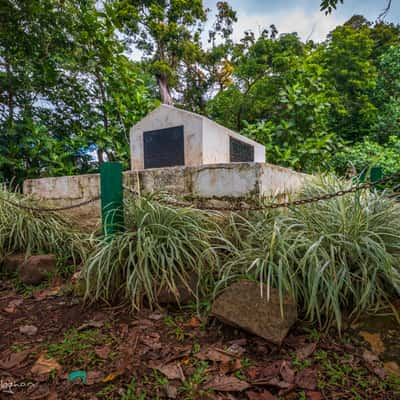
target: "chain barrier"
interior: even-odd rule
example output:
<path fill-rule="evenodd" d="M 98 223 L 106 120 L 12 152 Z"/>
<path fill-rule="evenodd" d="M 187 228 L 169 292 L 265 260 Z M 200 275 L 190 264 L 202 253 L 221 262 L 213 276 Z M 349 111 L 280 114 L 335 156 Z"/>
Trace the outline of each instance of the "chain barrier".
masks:
<path fill-rule="evenodd" d="M 90 199 L 72 205 L 60 207 L 40 207 L 28 206 L 24 204 L 18 203 L 3 197 L 0 197 L 0 200 L 13 206 L 22 209 L 35 212 L 56 212 L 69 210 L 81 207 L 92 203 L 96 201 L 100 200 L 101 196 L 97 196 Z"/>
<path fill-rule="evenodd" d="M 384 184 L 396 178 L 400 178 L 400 172 L 396 173 L 373 182 L 367 182 L 352 186 L 350 188 L 341 190 L 334 192 L 308 198 L 289 201 L 278 203 L 261 204 L 256 206 L 239 207 L 235 206 L 227 207 L 216 207 L 199 205 L 195 205 L 194 208 L 202 210 L 217 211 L 259 211 L 269 209 L 287 208 L 292 206 L 296 206 L 308 204 L 331 199 L 336 197 L 340 197 L 355 192 Z M 168 205 L 180 207 L 193 207 L 193 205 L 194 204 L 180 202 L 174 200 L 160 199 L 157 201 Z M 136 195 L 139 195 L 134 189 L 124 186 L 124 189 Z"/>
<path fill-rule="evenodd" d="M 298 206 L 331 199 L 337 197 L 339 197 L 362 190 L 377 186 L 382 185 L 396 178 L 400 178 L 400 172 L 396 173 L 373 182 L 367 182 L 352 186 L 350 188 L 341 190 L 331 193 L 323 194 L 319 196 L 276 203 L 262 204 L 255 206 L 244 206 L 216 207 L 199 205 L 195 205 L 194 207 L 201 210 L 218 211 L 257 211 L 269 209 L 287 208 L 293 206 Z M 69 210 L 85 206 L 94 202 L 100 200 L 101 196 L 96 196 L 92 198 L 72 205 L 61 207 L 40 207 L 28 206 L 8 199 L 0 196 L 0 200 L 13 206 L 30 211 L 39 212 L 56 212 Z M 193 204 L 181 202 L 174 200 L 162 199 L 158 199 L 159 202 L 169 205 L 179 207 L 193 207 Z M 129 187 L 124 185 L 123 189 L 137 196 L 140 194 L 137 191 Z M 395 197 L 399 194 L 391 195 L 388 197 Z"/>

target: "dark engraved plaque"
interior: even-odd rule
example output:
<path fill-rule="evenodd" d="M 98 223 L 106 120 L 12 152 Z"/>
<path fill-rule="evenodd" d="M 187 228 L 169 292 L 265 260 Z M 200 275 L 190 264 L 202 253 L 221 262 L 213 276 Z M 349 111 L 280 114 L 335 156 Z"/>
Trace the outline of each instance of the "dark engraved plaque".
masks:
<path fill-rule="evenodd" d="M 183 126 L 178 126 L 176 127 L 168 128 L 144 132 L 143 134 L 144 150 L 144 168 L 155 168 L 173 166 L 184 165 L 184 130 Z"/>
<path fill-rule="evenodd" d="M 253 162 L 254 160 L 254 147 L 251 145 L 236 139 L 230 137 L 230 162 Z"/>

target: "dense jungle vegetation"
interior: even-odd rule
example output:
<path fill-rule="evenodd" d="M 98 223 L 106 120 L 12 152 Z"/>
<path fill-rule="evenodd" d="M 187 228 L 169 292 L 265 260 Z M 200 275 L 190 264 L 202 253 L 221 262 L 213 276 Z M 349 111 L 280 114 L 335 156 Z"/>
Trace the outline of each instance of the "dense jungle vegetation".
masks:
<path fill-rule="evenodd" d="M 399 169 L 400 65 L 400 27 L 381 18 L 372 23 L 359 14 L 332 30 L 323 42 L 304 41 L 295 33 L 279 33 L 279 27 L 271 26 L 260 34 L 244 31 L 240 42 L 233 42 L 232 33 L 237 16 L 227 1 L 218 1 L 215 13 L 207 10 L 201 0 L 159 1 L 111 0 L 2 0 L 0 5 L 0 179 L 7 182 L 14 178 L 18 183 L 27 178 L 94 172 L 103 160 L 121 160 L 128 169 L 129 154 L 128 137 L 130 127 L 162 101 L 205 115 L 266 145 L 268 161 L 307 172 L 326 171 L 342 174 L 361 170 L 372 163 L 379 163 L 388 174 Z M 321 5 L 326 10 L 338 1 L 323 1 Z"/>

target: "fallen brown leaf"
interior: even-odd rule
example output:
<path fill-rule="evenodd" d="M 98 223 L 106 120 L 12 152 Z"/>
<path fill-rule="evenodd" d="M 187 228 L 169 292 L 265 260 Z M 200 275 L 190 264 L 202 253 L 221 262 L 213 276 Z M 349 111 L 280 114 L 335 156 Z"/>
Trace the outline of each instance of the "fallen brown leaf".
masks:
<path fill-rule="evenodd" d="M 81 331 L 85 330 L 89 328 L 101 328 L 104 324 L 104 322 L 102 321 L 90 321 L 88 322 L 83 324 L 77 328 L 77 331 Z"/>
<path fill-rule="evenodd" d="M 241 392 L 247 389 L 252 386 L 245 381 L 239 379 L 233 376 L 221 376 L 217 375 L 210 379 L 203 387 L 205 390 L 228 391 L 226 392 L 235 391 Z"/>
<path fill-rule="evenodd" d="M 392 361 L 388 362 L 385 362 L 384 365 L 385 371 L 390 375 L 394 375 L 400 377 L 400 367 L 396 362 Z"/>
<path fill-rule="evenodd" d="M 379 334 L 375 333 L 365 332 L 367 331 L 362 331 L 358 334 L 363 337 L 364 340 L 370 344 L 372 350 L 375 354 L 379 355 L 384 352 L 385 348 L 384 349 L 384 344 Z"/>
<path fill-rule="evenodd" d="M 183 326 L 185 326 L 193 328 L 198 328 L 200 326 L 201 322 L 196 316 L 193 316 L 188 322 L 183 324 Z"/>
<path fill-rule="evenodd" d="M 15 313 L 18 306 L 22 304 L 23 300 L 24 299 L 15 299 L 11 301 L 10 301 L 7 306 L 8 307 L 4 308 L 4 311 L 8 313 Z"/>
<path fill-rule="evenodd" d="M 374 363 L 379 361 L 379 359 L 377 355 L 368 350 L 365 350 L 363 353 L 363 358 L 367 363 L 374 364 Z"/>
<path fill-rule="evenodd" d="M 261 392 L 249 391 L 247 391 L 246 394 L 249 400 L 277 400 L 277 397 L 275 396 L 270 392 L 266 390 L 265 390 Z"/>
<path fill-rule="evenodd" d="M 176 363 L 171 363 L 169 364 L 160 366 L 155 368 L 159 371 L 169 379 L 172 380 L 178 379 L 184 382 L 186 379 L 183 372 L 181 367 L 180 364 Z"/>
<path fill-rule="evenodd" d="M 102 359 L 107 359 L 111 350 L 111 348 L 109 344 L 106 345 L 100 348 L 96 348 L 95 351 L 96 355 Z"/>
<path fill-rule="evenodd" d="M 247 369 L 246 374 L 249 379 L 254 380 L 256 379 L 259 373 L 260 369 L 257 367 L 254 366 Z"/>
<path fill-rule="evenodd" d="M 61 368 L 62 369 L 60 365 L 56 360 L 52 358 L 47 358 L 46 354 L 41 354 L 31 369 L 31 372 L 36 375 L 46 375 L 50 373 L 55 370 L 57 371 L 61 371 Z"/>
<path fill-rule="evenodd" d="M 254 379 L 260 380 L 268 378 L 277 377 L 280 373 L 284 360 L 278 360 L 276 361 L 270 362 L 269 364 L 261 366 L 249 368 L 247 372 L 248 376 Z"/>
<path fill-rule="evenodd" d="M 281 377 L 282 375 L 283 380 L 289 383 L 294 383 L 295 377 L 295 372 L 291 367 L 290 363 L 288 361 L 284 361 L 282 364 L 280 371 Z"/>
<path fill-rule="evenodd" d="M 171 384 L 167 384 L 164 388 L 167 396 L 169 398 L 175 399 L 178 395 L 178 387 L 174 385 Z"/>
<path fill-rule="evenodd" d="M 306 394 L 308 399 L 311 400 L 323 400 L 323 397 L 321 393 L 317 391 L 307 391 Z"/>
<path fill-rule="evenodd" d="M 253 382 L 251 382 L 255 385 L 263 385 L 275 387 L 281 389 L 287 389 L 293 386 L 293 385 L 289 383 L 279 379 L 275 377 L 270 377 L 272 378 L 266 378 L 257 380 Z"/>
<path fill-rule="evenodd" d="M 153 332 L 149 334 L 141 337 L 140 340 L 142 343 L 149 347 L 153 350 L 157 350 L 161 349 L 162 345 L 160 342 L 160 336 L 157 332 Z"/>
<path fill-rule="evenodd" d="M 145 328 L 153 326 L 154 324 L 151 320 L 147 319 L 139 319 L 141 320 L 137 320 L 133 321 L 131 325 L 134 326 L 136 326 L 140 328 L 145 329 Z"/>
<path fill-rule="evenodd" d="M 47 400 L 58 400 L 58 396 L 56 392 L 55 393 L 54 388 L 49 394 Z"/>
<path fill-rule="evenodd" d="M 102 380 L 103 375 L 104 375 L 102 371 L 98 371 L 94 370 L 92 371 L 88 371 L 87 374 L 86 378 L 85 385 L 92 385 L 101 382 Z"/>
<path fill-rule="evenodd" d="M 299 360 L 303 360 L 307 358 L 313 354 L 316 349 L 317 345 L 317 343 L 309 343 L 298 350 L 296 351 L 296 355 Z"/>
<path fill-rule="evenodd" d="M 195 353 L 195 357 L 201 360 L 207 360 L 226 363 L 232 360 L 232 356 L 228 355 L 225 351 L 215 348 L 207 348 L 209 349 L 202 350 L 196 354 Z"/>
<path fill-rule="evenodd" d="M 297 373 L 295 380 L 296 385 L 302 389 L 311 390 L 315 390 L 317 385 L 317 375 L 316 371 L 312 368 L 307 368 Z"/>
<path fill-rule="evenodd" d="M 219 370 L 221 374 L 225 374 L 239 370 L 243 367 L 242 366 L 240 359 L 236 359 L 238 358 L 234 359 L 233 359 L 226 362 L 222 362 L 219 367 Z"/>
<path fill-rule="evenodd" d="M 306 344 L 307 340 L 307 336 L 303 335 L 296 335 L 290 334 L 285 338 L 283 343 L 286 345 L 290 346 L 292 348 L 297 349 L 304 346 Z"/>
<path fill-rule="evenodd" d="M 15 353 L 8 350 L 6 350 L 6 351 L 0 354 L 0 369 L 4 369 L 8 370 L 9 369 L 18 368 L 24 366 L 26 361 L 28 357 L 31 352 L 30 350 L 26 350 L 21 352 Z"/>
<path fill-rule="evenodd" d="M 167 364 L 178 359 L 184 358 L 188 357 L 191 354 L 192 350 L 192 345 L 189 345 L 185 346 L 179 346 L 174 347 L 174 354 L 173 354 L 164 361 L 165 364 Z M 176 354 L 175 352 L 176 350 Z"/>
<path fill-rule="evenodd" d="M 45 299 L 48 297 L 52 297 L 56 296 L 60 293 L 61 289 L 61 285 L 60 285 L 50 288 L 41 290 L 33 293 L 33 298 L 38 301 L 40 301 Z"/>
<path fill-rule="evenodd" d="M 100 381 L 104 383 L 105 383 L 113 381 L 117 378 L 123 374 L 123 371 L 118 370 L 109 374 Z"/>
<path fill-rule="evenodd" d="M 50 389 L 48 385 L 46 384 L 38 384 L 30 386 L 27 390 L 27 394 L 29 399 L 33 400 L 37 400 L 48 399 L 50 394 Z"/>
<path fill-rule="evenodd" d="M 385 369 L 380 367 L 376 367 L 372 369 L 376 376 L 377 376 L 381 379 L 384 380 L 387 376 Z"/>
<path fill-rule="evenodd" d="M 161 320 L 164 316 L 160 312 L 156 312 L 151 314 L 148 316 L 148 318 L 156 321 Z"/>

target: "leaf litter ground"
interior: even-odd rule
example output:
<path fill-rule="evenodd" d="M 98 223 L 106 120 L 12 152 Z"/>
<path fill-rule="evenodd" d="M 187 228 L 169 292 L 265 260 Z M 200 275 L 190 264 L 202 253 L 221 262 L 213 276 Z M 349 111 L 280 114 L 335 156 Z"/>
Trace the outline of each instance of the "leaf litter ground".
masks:
<path fill-rule="evenodd" d="M 0 399 L 111 399 L 134 400 L 159 399 L 269 400 L 276 399 L 400 399 L 400 379 L 389 374 L 371 347 L 359 336 L 350 331 L 340 339 L 334 335 L 328 336 L 299 324 L 279 348 L 257 337 L 224 325 L 215 320 L 200 321 L 193 311 L 168 308 L 158 311 L 143 310 L 139 313 L 132 313 L 126 308 L 111 308 L 98 306 L 84 307 L 80 298 L 67 293 L 61 286 L 23 294 L 17 293 L 10 282 L 2 281 L 0 287 Z"/>

